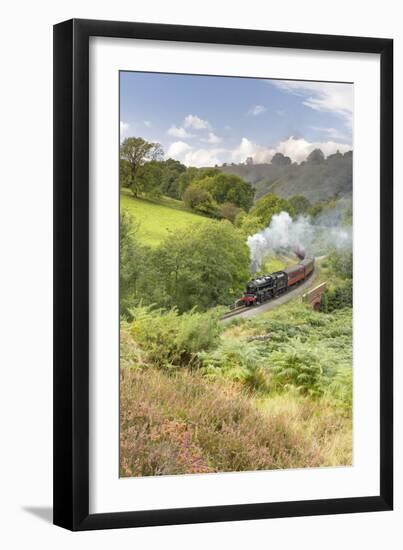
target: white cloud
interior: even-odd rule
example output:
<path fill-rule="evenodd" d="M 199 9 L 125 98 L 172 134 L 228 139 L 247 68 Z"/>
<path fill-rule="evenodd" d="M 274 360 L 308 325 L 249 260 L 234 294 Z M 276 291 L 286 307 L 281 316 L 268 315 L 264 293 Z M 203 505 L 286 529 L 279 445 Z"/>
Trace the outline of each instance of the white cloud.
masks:
<path fill-rule="evenodd" d="M 271 151 L 270 150 L 260 146 L 248 139 L 243 137 L 238 147 L 233 150 L 231 154 L 232 158 L 232 161 L 237 163 L 245 161 L 247 157 L 252 157 L 256 163 L 270 162 L 267 159 L 271 159 L 272 154 L 267 152 Z"/>
<path fill-rule="evenodd" d="M 167 133 L 172 136 L 174 137 L 181 138 L 188 138 L 193 137 L 193 135 L 187 132 L 185 128 L 181 127 L 177 127 L 173 125 L 168 129 Z"/>
<path fill-rule="evenodd" d="M 209 122 L 200 118 L 196 115 L 195 115 L 190 114 L 186 116 L 184 120 L 184 124 L 185 128 L 192 128 L 196 130 L 206 129 L 210 129 L 211 127 Z"/>
<path fill-rule="evenodd" d="M 221 153 L 225 152 L 225 150 L 219 149 L 195 149 L 186 153 L 185 157 L 183 161 L 187 166 L 204 167 L 213 166 L 213 165 L 222 163 L 221 158 Z"/>
<path fill-rule="evenodd" d="M 249 114 L 254 115 L 252 116 L 257 116 L 261 114 L 266 111 L 266 108 L 264 106 L 260 105 L 255 105 L 249 110 Z"/>
<path fill-rule="evenodd" d="M 209 132 L 208 137 L 201 140 L 203 141 L 210 144 L 217 144 L 221 142 L 223 140 L 213 132 Z"/>
<path fill-rule="evenodd" d="M 185 142 L 181 141 L 178 141 L 171 144 L 166 153 L 166 158 L 173 158 L 178 160 L 188 166 L 203 167 L 211 166 L 213 165 L 222 163 L 221 155 L 229 152 L 224 149 L 214 148 L 210 149 L 200 148 L 196 148 L 191 146 Z"/>
<path fill-rule="evenodd" d="M 268 147 L 257 144 L 245 137 L 242 138 L 239 144 L 235 149 L 222 148 L 198 148 L 180 140 L 172 143 L 168 149 L 166 154 L 166 158 L 173 158 L 178 160 L 188 166 L 203 167 L 212 166 L 216 164 L 220 165 L 225 162 L 243 163 L 248 157 L 252 157 L 255 164 L 270 163 L 273 156 L 278 152 L 290 157 L 293 162 L 299 163 L 305 160 L 312 151 L 317 148 L 321 149 L 326 157 L 338 151 L 344 153 L 351 150 L 351 145 L 345 143 L 332 140 L 326 141 L 310 142 L 302 138 L 296 138 L 292 136 L 273 147 Z"/>
<path fill-rule="evenodd" d="M 145 126 L 147 127 L 151 127 L 152 125 L 151 121 L 147 120 L 145 120 L 143 121 Z"/>
<path fill-rule="evenodd" d="M 291 158 L 291 160 L 298 163 L 304 161 L 311 152 L 315 149 L 321 149 L 325 156 L 326 157 L 337 152 L 338 149 L 342 154 L 350 150 L 351 150 L 351 145 L 345 143 L 341 143 L 333 141 L 317 142 L 309 142 L 302 138 L 295 138 L 292 136 L 284 141 L 279 143 L 279 144 L 276 148 L 276 152 L 280 152 Z"/>
<path fill-rule="evenodd" d="M 176 141 L 171 144 L 168 149 L 166 155 L 167 158 L 174 158 L 180 160 L 186 153 L 192 149 L 190 145 L 185 142 L 181 141 Z"/>
<path fill-rule="evenodd" d="M 312 109 L 319 111 L 335 113 L 343 118 L 345 123 L 348 127 L 352 127 L 353 103 L 353 85 L 349 84 L 341 83 L 313 82 L 297 81 L 282 81 L 272 81 L 272 84 L 297 95 L 301 95 L 303 99 L 302 103 Z"/>
<path fill-rule="evenodd" d="M 126 136 L 127 132 L 129 128 L 129 124 L 122 121 L 120 121 L 120 137 L 121 139 Z"/>

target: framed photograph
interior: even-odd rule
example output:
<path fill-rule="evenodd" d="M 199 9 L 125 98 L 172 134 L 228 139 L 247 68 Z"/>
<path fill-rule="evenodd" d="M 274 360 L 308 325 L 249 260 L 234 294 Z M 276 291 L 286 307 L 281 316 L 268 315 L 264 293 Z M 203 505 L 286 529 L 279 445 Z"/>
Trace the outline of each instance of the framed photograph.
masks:
<path fill-rule="evenodd" d="M 72 19 L 54 26 L 54 524 L 73 530 L 82 530 L 392 510 L 393 504 L 393 370 L 392 359 L 393 329 L 393 41 L 385 39 Z"/>

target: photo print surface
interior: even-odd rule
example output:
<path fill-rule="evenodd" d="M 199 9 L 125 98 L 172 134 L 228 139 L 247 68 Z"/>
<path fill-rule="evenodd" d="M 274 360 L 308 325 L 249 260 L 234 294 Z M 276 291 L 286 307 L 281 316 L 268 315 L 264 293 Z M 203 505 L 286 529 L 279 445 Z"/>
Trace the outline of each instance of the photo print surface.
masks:
<path fill-rule="evenodd" d="M 352 404 L 353 372 L 352 356 L 353 268 L 352 245 L 353 133 L 353 84 L 348 83 L 132 72 L 121 71 L 120 76 L 120 152 L 119 171 L 120 193 L 120 477 L 352 466 Z"/>

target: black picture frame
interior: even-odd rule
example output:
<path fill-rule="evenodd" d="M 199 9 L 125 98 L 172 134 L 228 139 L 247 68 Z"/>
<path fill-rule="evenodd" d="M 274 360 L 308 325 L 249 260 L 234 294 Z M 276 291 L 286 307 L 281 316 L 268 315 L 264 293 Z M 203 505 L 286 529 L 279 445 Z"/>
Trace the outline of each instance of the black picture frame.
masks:
<path fill-rule="evenodd" d="M 194 523 L 391 510 L 393 506 L 393 280 L 393 43 L 392 39 L 320 35 L 223 28 L 216 28 L 72 19 L 54 26 L 54 524 L 72 530 L 84 530 Z M 89 42 L 92 36 L 302 49 L 333 51 L 375 53 L 381 56 L 380 193 L 381 222 L 380 383 L 380 491 L 377 495 L 351 498 L 248 504 L 94 514 L 89 513 L 89 226 Z"/>

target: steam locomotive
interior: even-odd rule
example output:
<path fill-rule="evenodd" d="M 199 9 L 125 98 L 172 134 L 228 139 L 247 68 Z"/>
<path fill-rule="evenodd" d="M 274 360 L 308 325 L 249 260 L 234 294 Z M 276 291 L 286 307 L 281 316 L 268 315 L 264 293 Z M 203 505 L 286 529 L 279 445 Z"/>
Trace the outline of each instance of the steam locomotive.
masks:
<path fill-rule="evenodd" d="M 297 264 L 280 271 L 254 279 L 248 282 L 245 293 L 239 301 L 246 306 L 251 306 L 260 304 L 275 297 L 279 296 L 308 278 L 314 270 L 315 260 L 307 257 L 303 259 Z"/>

